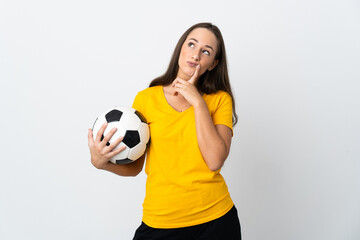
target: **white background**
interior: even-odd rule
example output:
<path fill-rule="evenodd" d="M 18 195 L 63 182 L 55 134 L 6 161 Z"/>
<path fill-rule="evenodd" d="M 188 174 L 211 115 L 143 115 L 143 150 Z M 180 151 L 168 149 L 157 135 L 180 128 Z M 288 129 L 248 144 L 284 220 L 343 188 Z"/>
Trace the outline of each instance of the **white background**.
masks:
<path fill-rule="evenodd" d="M 87 130 L 100 112 L 115 105 L 131 105 L 136 93 L 147 87 L 151 80 L 165 71 L 176 43 L 183 32 L 193 24 L 205 21 L 213 22 L 222 30 L 227 50 L 230 75 L 240 122 L 235 128 L 231 153 L 222 171 L 239 212 L 244 240 L 360 240 L 360 82 L 360 3 L 356 0 L 319 0 L 189 1 L 88 1 L 82 0 L 44 1 L 0 0 L 0 105 L 1 109 L 0 222 L 0 240 L 80 239 L 99 240 L 131 239 L 141 220 L 146 175 L 142 172 L 137 178 L 126 178 L 95 169 L 90 163 L 87 142 Z"/>

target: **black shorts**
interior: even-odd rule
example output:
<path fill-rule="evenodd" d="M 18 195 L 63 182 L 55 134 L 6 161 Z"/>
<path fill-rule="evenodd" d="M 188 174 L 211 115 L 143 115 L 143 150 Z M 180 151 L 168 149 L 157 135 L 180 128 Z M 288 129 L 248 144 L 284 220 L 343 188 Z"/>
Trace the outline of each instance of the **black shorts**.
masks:
<path fill-rule="evenodd" d="M 221 217 L 212 221 L 198 225 L 188 227 L 167 229 L 152 228 L 148 226 L 143 222 L 140 226 L 136 231 L 133 240 L 241 240 L 241 232 L 240 223 L 237 212 L 237 210 L 234 205 L 231 210 Z"/>

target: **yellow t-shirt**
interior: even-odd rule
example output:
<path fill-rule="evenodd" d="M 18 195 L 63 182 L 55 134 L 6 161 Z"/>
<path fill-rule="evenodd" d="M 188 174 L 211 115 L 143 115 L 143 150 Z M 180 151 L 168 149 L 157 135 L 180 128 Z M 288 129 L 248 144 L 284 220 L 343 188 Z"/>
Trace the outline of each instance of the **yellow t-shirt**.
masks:
<path fill-rule="evenodd" d="M 134 100 L 133 107 L 143 114 L 149 124 L 150 134 L 150 142 L 147 152 L 145 171 L 147 175 L 146 192 L 143 208 L 143 222 L 152 228 L 175 228 L 191 226 L 207 222 L 219 218 L 228 212 L 234 206 L 228 190 L 220 171 L 211 171 L 206 164 L 199 149 L 196 135 L 194 111 L 193 106 L 182 112 L 178 112 L 169 105 L 165 97 L 162 86 L 154 86 L 146 89 L 138 93 Z M 207 105 L 214 124 L 223 124 L 232 129 L 232 105 L 231 96 L 222 90 L 214 94 L 204 94 L 203 98 Z"/>

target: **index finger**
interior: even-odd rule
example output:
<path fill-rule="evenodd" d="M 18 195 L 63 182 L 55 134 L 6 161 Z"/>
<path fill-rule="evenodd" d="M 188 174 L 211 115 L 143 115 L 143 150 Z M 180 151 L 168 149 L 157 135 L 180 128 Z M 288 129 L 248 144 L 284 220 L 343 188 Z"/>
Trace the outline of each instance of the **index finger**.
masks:
<path fill-rule="evenodd" d="M 201 67 L 199 63 L 196 67 L 195 71 L 193 75 L 188 82 L 193 83 L 191 84 L 195 84 L 195 83 L 197 80 L 199 76 L 200 69 Z"/>
<path fill-rule="evenodd" d="M 101 127 L 97 133 L 95 140 L 95 142 L 101 142 L 101 139 L 108 124 L 106 121 Z"/>

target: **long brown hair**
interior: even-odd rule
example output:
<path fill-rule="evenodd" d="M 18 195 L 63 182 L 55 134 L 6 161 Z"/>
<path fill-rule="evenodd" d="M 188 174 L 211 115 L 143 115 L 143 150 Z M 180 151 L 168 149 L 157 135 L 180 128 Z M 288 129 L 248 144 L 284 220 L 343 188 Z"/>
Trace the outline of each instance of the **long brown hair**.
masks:
<path fill-rule="evenodd" d="M 197 82 L 196 86 L 199 91 L 203 93 L 210 94 L 215 93 L 219 90 L 225 91 L 232 97 L 233 119 L 233 127 L 237 123 L 238 119 L 235 109 L 235 103 L 230 84 L 228 73 L 226 55 L 225 46 L 223 38 L 221 33 L 218 27 L 210 23 L 198 23 L 189 28 L 180 38 L 176 46 L 170 61 L 168 68 L 164 74 L 156 78 L 150 83 L 149 87 L 160 85 L 169 85 L 176 79 L 179 68 L 178 61 L 183 43 L 184 43 L 188 36 L 194 29 L 199 28 L 205 28 L 212 32 L 217 39 L 218 46 L 217 47 L 218 50 L 215 56 L 215 60 L 218 60 L 218 63 L 215 68 L 202 74 Z"/>

